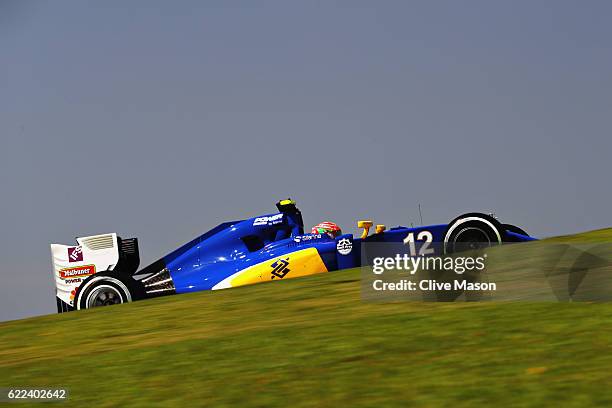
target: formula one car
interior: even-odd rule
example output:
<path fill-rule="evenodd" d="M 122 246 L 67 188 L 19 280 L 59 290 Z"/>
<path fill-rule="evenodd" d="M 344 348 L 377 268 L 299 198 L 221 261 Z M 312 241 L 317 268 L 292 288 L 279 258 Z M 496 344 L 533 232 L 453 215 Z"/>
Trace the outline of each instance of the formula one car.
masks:
<path fill-rule="evenodd" d="M 404 243 L 411 256 L 451 253 L 462 249 L 533 240 L 524 230 L 509 224 L 502 224 L 492 216 L 479 213 L 470 213 L 459 216 L 449 223 L 411 228 L 398 226 L 387 230 L 384 225 L 377 225 L 373 234 L 368 233 L 373 225 L 371 221 L 359 221 L 358 226 L 364 230 L 359 239 L 350 234 L 331 237 L 326 234 L 305 234 L 301 213 L 293 200 L 283 200 L 277 203 L 278 212 L 248 219 L 223 223 L 189 242 L 139 271 L 138 238 L 122 239 L 114 233 L 76 238 L 77 246 L 51 244 L 55 278 L 58 313 L 122 303 L 165 295 L 228 288 L 268 281 L 280 280 L 361 266 L 361 246 L 369 242 L 387 242 Z"/>

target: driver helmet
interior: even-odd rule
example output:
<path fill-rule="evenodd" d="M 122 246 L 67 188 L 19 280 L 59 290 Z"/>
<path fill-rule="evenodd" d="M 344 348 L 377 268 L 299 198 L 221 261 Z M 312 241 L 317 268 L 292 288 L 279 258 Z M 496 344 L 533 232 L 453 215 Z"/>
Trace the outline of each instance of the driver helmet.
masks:
<path fill-rule="evenodd" d="M 326 221 L 318 224 L 313 227 L 311 231 L 312 234 L 326 234 L 333 239 L 342 234 L 341 228 L 336 224 L 332 222 Z"/>

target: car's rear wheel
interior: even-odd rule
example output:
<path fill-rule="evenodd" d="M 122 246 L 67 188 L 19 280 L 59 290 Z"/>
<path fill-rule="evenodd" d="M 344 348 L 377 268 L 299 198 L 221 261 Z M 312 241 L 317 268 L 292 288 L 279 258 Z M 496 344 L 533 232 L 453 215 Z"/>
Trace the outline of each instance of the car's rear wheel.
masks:
<path fill-rule="evenodd" d="M 90 308 L 102 306 L 107 306 L 115 304 L 119 304 L 127 302 L 129 298 L 129 293 L 111 285 L 100 285 L 91 290 L 86 299 L 87 308 Z"/>
<path fill-rule="evenodd" d="M 130 277 L 124 277 L 112 272 L 95 274 L 84 281 L 77 291 L 74 304 L 77 310 L 127 303 L 133 301 L 137 292 L 136 282 L 132 283 L 133 279 Z"/>

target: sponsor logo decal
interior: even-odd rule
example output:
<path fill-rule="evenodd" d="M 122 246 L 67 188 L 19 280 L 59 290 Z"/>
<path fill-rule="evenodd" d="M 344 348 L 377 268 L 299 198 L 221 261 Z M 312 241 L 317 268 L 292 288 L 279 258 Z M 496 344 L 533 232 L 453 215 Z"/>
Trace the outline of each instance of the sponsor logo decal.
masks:
<path fill-rule="evenodd" d="M 281 213 L 274 215 L 255 218 L 254 223 L 253 221 L 253 226 L 270 225 L 275 225 L 281 223 L 283 218 L 283 213 Z"/>
<path fill-rule="evenodd" d="M 337 251 L 342 255 L 347 255 L 351 253 L 352 249 L 352 245 L 351 241 L 347 238 L 341 238 L 337 243 Z"/>
<path fill-rule="evenodd" d="M 271 266 L 273 268 L 271 274 L 272 274 L 271 279 L 280 278 L 278 279 L 282 279 L 291 271 L 288 267 L 289 263 L 289 257 L 285 258 L 287 259 L 279 259 L 272 263 Z"/>
<path fill-rule="evenodd" d="M 68 250 L 68 258 L 69 262 L 79 262 L 83 261 L 83 255 L 82 248 L 81 246 L 77 246 L 75 247 L 70 247 L 66 250 Z"/>
<path fill-rule="evenodd" d="M 308 234 L 310 235 L 296 236 L 294 237 L 294 241 L 297 243 L 305 241 L 320 239 L 324 238 L 323 237 L 322 234 Z"/>
<path fill-rule="evenodd" d="M 68 279 L 73 279 L 87 277 L 87 276 L 95 274 L 96 270 L 95 269 L 95 265 L 85 265 L 83 266 L 66 268 L 59 270 L 59 274 L 60 278 L 65 280 Z"/>

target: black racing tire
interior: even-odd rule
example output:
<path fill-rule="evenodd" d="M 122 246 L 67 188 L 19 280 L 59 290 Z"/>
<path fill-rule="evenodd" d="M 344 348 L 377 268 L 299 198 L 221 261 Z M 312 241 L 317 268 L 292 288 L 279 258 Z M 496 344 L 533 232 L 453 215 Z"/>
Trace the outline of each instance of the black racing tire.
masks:
<path fill-rule="evenodd" d="M 529 234 L 519 227 L 511 224 L 502 224 L 502 227 L 507 231 L 515 233 L 522 235 L 529 236 Z"/>
<path fill-rule="evenodd" d="M 107 306 L 118 304 L 128 303 L 143 297 L 144 291 L 140 289 L 139 283 L 130 276 L 123 275 L 116 270 L 111 272 L 106 272 L 98 273 L 87 278 L 79 287 L 75 295 L 74 306 L 76 310 L 88 309 L 96 307 Z"/>
<path fill-rule="evenodd" d="M 444 235 L 443 248 L 445 253 L 449 254 L 462 251 L 471 250 L 476 250 L 501 244 L 504 239 L 504 229 L 500 223 L 494 217 L 480 213 L 467 213 L 456 218 L 449 223 Z"/>

